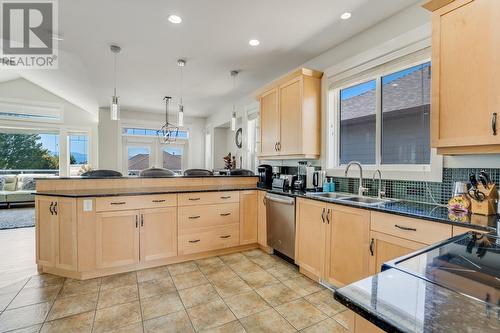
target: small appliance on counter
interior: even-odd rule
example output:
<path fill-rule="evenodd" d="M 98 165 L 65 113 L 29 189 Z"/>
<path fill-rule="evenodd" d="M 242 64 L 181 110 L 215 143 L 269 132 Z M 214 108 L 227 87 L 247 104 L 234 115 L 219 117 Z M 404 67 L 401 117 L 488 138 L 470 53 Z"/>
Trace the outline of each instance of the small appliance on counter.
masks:
<path fill-rule="evenodd" d="M 299 161 L 297 180 L 294 182 L 293 187 L 295 190 L 308 191 L 316 191 L 320 188 L 322 188 L 322 182 L 324 181 L 324 177 L 325 176 L 318 174 L 316 182 L 315 177 L 316 168 L 312 166 L 306 161 Z M 317 185 L 321 182 L 321 186 Z"/>
<path fill-rule="evenodd" d="M 267 188 L 272 186 L 273 178 L 273 168 L 269 165 L 260 165 L 257 170 L 258 170 L 259 181 L 258 182 L 258 186 Z"/>
<path fill-rule="evenodd" d="M 313 181 L 314 191 L 318 192 L 323 190 L 323 184 L 326 183 L 326 171 L 314 171 L 313 176 Z"/>

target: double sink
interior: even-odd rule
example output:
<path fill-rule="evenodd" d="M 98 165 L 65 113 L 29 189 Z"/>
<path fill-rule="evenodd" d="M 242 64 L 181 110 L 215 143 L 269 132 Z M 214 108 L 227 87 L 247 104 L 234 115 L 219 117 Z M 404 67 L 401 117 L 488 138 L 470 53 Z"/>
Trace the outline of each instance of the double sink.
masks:
<path fill-rule="evenodd" d="M 376 198 L 363 196 L 355 195 L 349 193 L 331 192 L 315 192 L 313 193 L 307 193 L 307 195 L 314 197 L 322 198 L 328 201 L 336 202 L 340 201 L 341 202 L 348 202 L 355 203 L 360 205 L 369 206 L 375 206 L 380 204 L 393 202 L 397 200 L 392 199 Z"/>

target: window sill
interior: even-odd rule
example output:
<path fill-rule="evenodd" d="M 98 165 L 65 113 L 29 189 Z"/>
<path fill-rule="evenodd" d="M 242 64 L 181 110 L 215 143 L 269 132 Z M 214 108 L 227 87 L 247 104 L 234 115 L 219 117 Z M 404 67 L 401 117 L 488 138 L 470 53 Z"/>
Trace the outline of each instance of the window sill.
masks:
<path fill-rule="evenodd" d="M 430 165 L 421 166 L 395 165 L 386 166 L 364 165 L 363 168 L 363 177 L 366 179 L 372 179 L 374 173 L 378 168 L 382 174 L 382 179 L 391 180 L 414 181 L 419 181 L 442 182 L 442 174 L 443 172 L 442 161 L 440 166 L 433 165 L 432 170 Z M 345 177 L 345 166 L 341 166 L 327 169 L 327 175 L 337 177 Z M 359 178 L 359 170 L 355 167 L 350 167 L 348 175 L 349 178 Z"/>

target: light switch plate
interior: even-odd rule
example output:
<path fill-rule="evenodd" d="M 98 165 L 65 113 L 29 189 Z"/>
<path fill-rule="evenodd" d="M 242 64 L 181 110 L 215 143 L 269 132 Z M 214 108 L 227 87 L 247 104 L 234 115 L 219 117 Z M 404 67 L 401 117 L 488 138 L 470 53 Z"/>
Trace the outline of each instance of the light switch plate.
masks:
<path fill-rule="evenodd" d="M 83 211 L 87 212 L 91 212 L 93 209 L 92 204 L 92 200 L 90 199 L 85 199 L 87 200 L 83 200 Z"/>

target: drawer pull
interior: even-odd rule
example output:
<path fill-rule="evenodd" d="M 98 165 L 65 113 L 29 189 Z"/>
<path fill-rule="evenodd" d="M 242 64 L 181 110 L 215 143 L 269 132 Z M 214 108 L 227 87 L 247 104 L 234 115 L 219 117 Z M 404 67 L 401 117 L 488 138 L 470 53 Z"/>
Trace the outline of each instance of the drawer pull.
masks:
<path fill-rule="evenodd" d="M 231 237 L 231 235 L 227 235 L 223 236 L 220 236 L 221 239 L 226 239 Z"/>
<path fill-rule="evenodd" d="M 231 213 L 221 213 L 220 216 L 227 216 L 231 215 Z"/>
<path fill-rule="evenodd" d="M 199 216 L 189 216 L 189 219 L 197 219 L 201 217 L 202 216 L 197 215 Z"/>
<path fill-rule="evenodd" d="M 162 203 L 166 201 L 165 199 L 155 199 L 157 200 L 152 200 L 153 203 Z"/>
<path fill-rule="evenodd" d="M 111 202 L 110 205 L 122 205 L 126 204 L 126 202 Z"/>
<path fill-rule="evenodd" d="M 196 198 L 190 198 L 187 200 L 193 201 L 197 201 L 201 199 L 198 197 Z"/>
<path fill-rule="evenodd" d="M 399 229 L 407 231 L 417 231 L 417 229 L 415 228 L 406 227 L 397 225 L 396 223 L 394 226 Z"/>
<path fill-rule="evenodd" d="M 200 239 L 196 239 L 198 240 L 189 240 L 189 243 L 196 243 L 200 242 Z"/>
<path fill-rule="evenodd" d="M 229 199 L 232 197 L 230 196 L 221 196 L 220 199 Z"/>
<path fill-rule="evenodd" d="M 370 255 L 373 256 L 374 256 L 374 238 L 372 238 L 370 244 L 369 248 L 370 252 Z"/>

